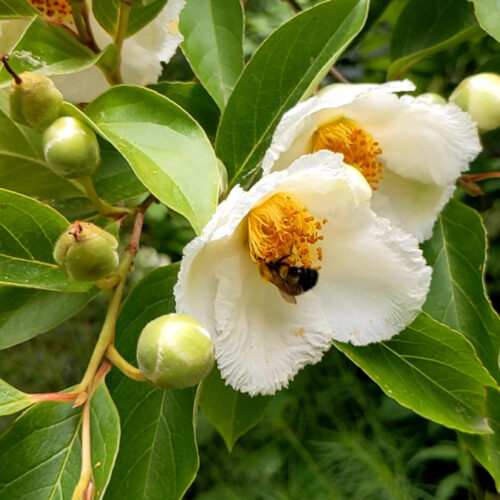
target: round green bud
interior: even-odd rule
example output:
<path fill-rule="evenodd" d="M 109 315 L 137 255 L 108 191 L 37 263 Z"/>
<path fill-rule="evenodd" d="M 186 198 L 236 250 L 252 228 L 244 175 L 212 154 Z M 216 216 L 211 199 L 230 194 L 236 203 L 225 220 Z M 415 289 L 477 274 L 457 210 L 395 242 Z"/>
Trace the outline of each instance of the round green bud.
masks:
<path fill-rule="evenodd" d="M 58 118 L 63 100 L 63 96 L 50 79 L 44 76 L 32 73 L 25 72 L 20 75 L 20 83 L 13 82 L 11 85 L 9 98 L 10 102 L 10 114 L 12 119 L 21 124 L 30 126 L 39 129 L 43 129 L 47 127 Z"/>
<path fill-rule="evenodd" d="M 137 360 L 139 368 L 144 377 L 159 389 L 179 389 L 196 385 L 208 375 L 214 365 L 214 346 L 206 329 L 196 320 L 187 315 L 179 314 L 169 314 L 157 318 L 147 324 L 141 333 L 137 347 Z"/>
<path fill-rule="evenodd" d="M 472 119 L 477 123 L 479 129 L 483 131 L 488 131 L 500 127 L 500 75 L 493 73 L 482 73 L 470 77 L 463 80 L 453 92 L 450 96 L 449 100 L 471 115 Z"/>
<path fill-rule="evenodd" d="M 90 281 L 95 282 L 110 277 L 118 271 L 119 257 L 117 252 L 118 242 L 115 237 L 103 229 L 91 223 L 76 221 L 60 236 L 56 243 L 53 254 L 56 263 L 64 269 L 74 281 Z"/>
<path fill-rule="evenodd" d="M 440 95 L 436 93 L 424 93 L 418 96 L 418 100 L 422 100 L 430 104 L 443 104 L 441 105 L 447 104 L 447 102 L 445 98 Z"/>
<path fill-rule="evenodd" d="M 63 117 L 56 120 L 45 132 L 43 136 L 43 140 L 44 156 L 49 167 L 57 174 L 66 178 L 78 178 L 90 175 L 97 169 L 101 161 L 100 150 L 96 135 L 91 128 L 81 121 L 72 117 Z"/>

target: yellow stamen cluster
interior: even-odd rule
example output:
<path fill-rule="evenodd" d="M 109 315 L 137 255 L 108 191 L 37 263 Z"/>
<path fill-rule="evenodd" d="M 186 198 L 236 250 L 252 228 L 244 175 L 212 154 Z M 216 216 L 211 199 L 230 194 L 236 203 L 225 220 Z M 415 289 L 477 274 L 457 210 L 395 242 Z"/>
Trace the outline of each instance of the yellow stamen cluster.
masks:
<path fill-rule="evenodd" d="M 51 19 L 63 23 L 71 23 L 73 22 L 71 5 L 70 0 L 29 0 L 31 4 L 35 7 L 46 16 Z"/>
<path fill-rule="evenodd" d="M 320 221 L 313 217 L 305 206 L 288 195 L 283 193 L 279 193 L 274 195 L 262 204 L 252 209 L 248 217 L 248 240 L 251 258 L 255 262 L 275 263 L 279 261 L 294 266 L 312 267 L 314 262 L 322 260 L 322 253 L 319 247 L 314 252 L 312 247 L 324 237 L 318 234 L 326 220 Z"/>
<path fill-rule="evenodd" d="M 312 139 L 312 153 L 324 149 L 343 154 L 346 163 L 355 167 L 360 171 L 373 189 L 376 189 L 382 178 L 382 162 L 378 161 L 376 157 L 382 153 L 382 151 L 378 144 L 370 134 L 356 125 L 353 121 L 346 118 L 342 118 L 323 126 L 316 130 Z"/>

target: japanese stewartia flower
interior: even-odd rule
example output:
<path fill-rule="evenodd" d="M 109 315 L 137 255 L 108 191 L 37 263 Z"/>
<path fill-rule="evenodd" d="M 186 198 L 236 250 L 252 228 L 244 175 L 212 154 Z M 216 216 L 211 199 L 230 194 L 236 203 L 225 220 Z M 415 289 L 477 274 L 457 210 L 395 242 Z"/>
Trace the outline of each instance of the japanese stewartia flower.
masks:
<path fill-rule="evenodd" d="M 373 209 L 422 241 L 431 236 L 433 226 L 438 214 L 453 193 L 456 181 L 481 149 L 476 127 L 468 115 L 452 104 L 442 105 L 406 95 L 399 97 L 394 92 L 414 90 L 412 82 L 404 81 L 384 84 L 338 84 L 327 87 L 315 96 L 289 110 L 283 117 L 274 134 L 272 143 L 265 156 L 262 165 L 264 174 L 286 168 L 301 155 L 324 149 L 344 154 L 345 162 L 357 168 L 364 176 L 374 191 L 372 199 Z"/>
<path fill-rule="evenodd" d="M 157 82 L 162 70 L 161 62 L 169 62 L 183 38 L 178 28 L 180 13 L 185 4 L 185 0 L 168 0 L 167 4 L 154 20 L 135 34 L 126 39 L 123 46 L 121 72 L 125 83 L 140 85 L 145 85 Z M 80 72 L 54 77 L 54 82 L 67 100 L 73 102 L 89 102 L 109 88 L 109 84 L 103 74 L 95 65 Z M 60 0 L 49 5 L 31 0 L 32 4 L 54 20 L 64 23 L 73 28 L 71 12 L 70 0 Z M 26 21 L 12 20 L 0 22 L 1 51 L 7 52 L 21 36 L 27 25 Z M 90 22 L 98 46 L 103 49 L 112 42 L 112 38 L 98 23 L 91 13 Z"/>
<path fill-rule="evenodd" d="M 388 339 L 398 333 L 416 317 L 428 292 L 431 270 L 426 264 L 415 238 L 376 215 L 370 207 L 372 189 L 358 170 L 343 163 L 341 155 L 321 151 L 300 157 L 288 169 L 265 176 L 247 192 L 236 186 L 218 209 L 201 234 L 186 247 L 175 292 L 177 312 L 191 315 L 203 324 L 212 335 L 219 369 L 226 382 L 239 391 L 255 394 L 271 394 L 285 386 L 303 366 L 318 361 L 334 340 L 363 345 Z"/>

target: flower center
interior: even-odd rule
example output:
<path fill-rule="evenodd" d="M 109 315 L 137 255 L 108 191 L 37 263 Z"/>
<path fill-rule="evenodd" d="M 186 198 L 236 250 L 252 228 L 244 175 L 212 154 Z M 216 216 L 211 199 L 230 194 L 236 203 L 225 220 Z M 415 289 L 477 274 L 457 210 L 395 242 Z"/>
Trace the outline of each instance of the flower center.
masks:
<path fill-rule="evenodd" d="M 278 193 L 260 205 L 252 209 L 248 217 L 248 241 L 252 260 L 257 263 L 273 263 L 280 262 L 292 266 L 312 268 L 314 262 L 322 260 L 321 247 L 314 248 L 318 241 L 324 239 L 319 233 L 327 219 L 320 221 L 313 217 L 306 207 L 286 194 Z"/>
<path fill-rule="evenodd" d="M 67 22 L 72 23 L 73 21 L 70 0 L 29 0 L 30 3 L 47 17 L 62 23 Z"/>
<path fill-rule="evenodd" d="M 357 168 L 363 175 L 373 189 L 376 189 L 382 178 L 382 162 L 376 159 L 382 152 L 380 146 L 369 133 L 359 127 L 352 121 L 346 118 L 342 118 L 323 126 L 316 130 L 313 136 L 312 152 L 327 149 L 344 155 L 345 162 Z"/>

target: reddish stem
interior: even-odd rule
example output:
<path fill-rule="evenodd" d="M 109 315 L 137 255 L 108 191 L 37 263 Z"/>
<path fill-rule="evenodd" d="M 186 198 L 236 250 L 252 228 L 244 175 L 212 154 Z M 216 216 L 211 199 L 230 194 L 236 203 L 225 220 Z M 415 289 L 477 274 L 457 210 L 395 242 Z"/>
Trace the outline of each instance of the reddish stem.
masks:
<path fill-rule="evenodd" d="M 480 181 L 489 179 L 494 178 L 500 178 L 500 172 L 484 172 L 486 173 L 472 174 L 466 174 L 461 177 L 465 179 L 467 179 L 466 180 L 475 182 L 476 181 Z"/>
<path fill-rule="evenodd" d="M 46 393 L 30 394 L 28 398 L 34 402 L 32 403 L 47 402 L 68 402 L 76 400 L 77 394 L 72 392 L 65 393 L 61 393 L 55 392 L 57 393 Z"/>
<path fill-rule="evenodd" d="M 19 85 L 23 83 L 23 81 L 19 76 L 11 67 L 8 63 L 9 55 L 4 53 L 5 54 L 0 55 L 0 59 L 3 63 L 6 70 L 13 78 L 16 84 Z"/>
<path fill-rule="evenodd" d="M 330 73 L 338 80 L 343 83 L 350 83 L 348 79 L 347 79 L 334 67 L 333 66 L 330 70 Z"/>

